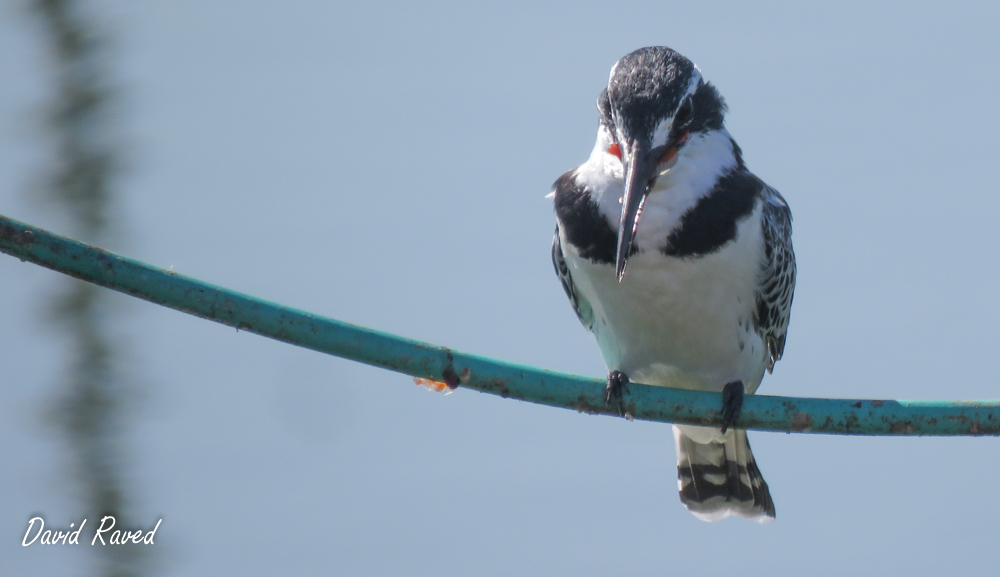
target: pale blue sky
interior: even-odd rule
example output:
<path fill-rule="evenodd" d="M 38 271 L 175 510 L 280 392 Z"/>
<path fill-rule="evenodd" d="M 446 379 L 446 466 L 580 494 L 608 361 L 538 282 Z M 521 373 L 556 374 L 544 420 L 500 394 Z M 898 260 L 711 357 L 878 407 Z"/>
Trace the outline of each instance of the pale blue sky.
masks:
<path fill-rule="evenodd" d="M 554 178 L 587 158 L 598 124 L 594 102 L 617 58 L 642 45 L 667 44 L 694 60 L 730 104 L 727 124 L 754 172 L 783 194 L 792 208 L 799 277 L 785 357 L 760 389 L 769 394 L 882 398 L 997 398 L 1000 189 L 994 177 L 1000 142 L 1000 11 L 994 3 L 837 3 L 824 9 L 799 3 L 753 7 L 744 2 L 616 2 L 541 4 L 192 2 L 100 3 L 95 10 L 115 38 L 113 72 L 123 91 L 121 125 L 130 147 L 130 170 L 120 184 L 122 236 L 108 248 L 194 277 L 328 316 L 500 358 L 595 376 L 605 373 L 597 348 L 571 312 L 548 259 L 554 218 L 546 195 Z M 777 575 L 954 574 L 995 569 L 1000 443 L 997 439 L 884 439 L 750 433 L 755 454 L 775 500 L 778 522 L 764 527 L 734 519 L 705 525 L 679 505 L 670 426 L 589 416 L 463 391 L 444 397 L 416 388 L 408 378 L 309 352 L 123 297 L 122 333 L 142 391 L 130 439 L 141 518 L 163 518 L 156 546 L 166 575 L 597 575 L 618 574 Z M 28 518 L 39 511 L 57 525 L 76 515 L 59 441 L 41 418 L 60 374 L 61 340 L 38 319 L 59 275 L 2 255 L 0 275 L 0 574 L 85 574 L 87 549 L 19 547 Z M 43 165 L 35 115 L 47 89 L 40 35 L 18 2 L 0 9 L 0 213 L 61 231 L 64 224 L 25 195 Z"/>

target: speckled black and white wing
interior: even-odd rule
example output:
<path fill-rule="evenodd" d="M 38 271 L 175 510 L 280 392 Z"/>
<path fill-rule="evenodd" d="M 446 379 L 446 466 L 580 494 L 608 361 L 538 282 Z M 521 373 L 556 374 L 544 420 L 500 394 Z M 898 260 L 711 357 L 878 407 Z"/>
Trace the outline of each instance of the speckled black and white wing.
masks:
<path fill-rule="evenodd" d="M 557 223 L 552 246 L 552 260 L 555 271 L 560 280 L 564 290 L 580 321 L 588 330 L 592 330 L 593 320 L 593 313 L 590 305 L 576 290 L 570 271 L 563 254 L 560 237 L 560 231 Z"/>
<path fill-rule="evenodd" d="M 767 371 L 771 372 L 775 363 L 782 357 L 793 297 L 796 273 L 796 267 L 791 238 L 792 229 L 790 209 L 779 193 L 766 185 L 762 193 L 762 228 L 764 244 L 764 259 L 757 291 L 754 321 L 756 329 L 762 336 L 767 347 L 768 356 Z"/>

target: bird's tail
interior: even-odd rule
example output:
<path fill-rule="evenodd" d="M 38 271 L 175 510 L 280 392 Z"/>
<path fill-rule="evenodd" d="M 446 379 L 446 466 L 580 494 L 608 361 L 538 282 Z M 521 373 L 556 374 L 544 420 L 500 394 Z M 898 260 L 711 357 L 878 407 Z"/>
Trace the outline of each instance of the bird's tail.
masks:
<path fill-rule="evenodd" d="M 678 470 L 678 484 L 681 501 L 692 514 L 703 521 L 714 521 L 733 515 L 764 523 L 772 522 L 775 517 L 775 511 L 768 487 L 756 464 L 749 445 L 746 431 L 731 429 L 724 434 L 715 428 L 675 425 L 673 429 L 677 448 Z"/>

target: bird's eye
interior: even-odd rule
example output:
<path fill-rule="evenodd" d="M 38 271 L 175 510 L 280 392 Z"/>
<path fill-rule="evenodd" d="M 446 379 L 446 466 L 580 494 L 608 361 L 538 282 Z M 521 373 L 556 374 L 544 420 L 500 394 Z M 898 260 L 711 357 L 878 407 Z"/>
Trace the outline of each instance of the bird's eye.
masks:
<path fill-rule="evenodd" d="M 678 128 L 682 128 L 689 124 L 692 119 L 692 104 L 690 99 L 686 99 L 681 105 L 675 114 L 673 124 L 674 127 Z"/>
<path fill-rule="evenodd" d="M 607 151 L 610 154 L 615 156 L 620 159 L 622 158 L 621 149 L 619 143 L 615 143 L 610 145 Z"/>

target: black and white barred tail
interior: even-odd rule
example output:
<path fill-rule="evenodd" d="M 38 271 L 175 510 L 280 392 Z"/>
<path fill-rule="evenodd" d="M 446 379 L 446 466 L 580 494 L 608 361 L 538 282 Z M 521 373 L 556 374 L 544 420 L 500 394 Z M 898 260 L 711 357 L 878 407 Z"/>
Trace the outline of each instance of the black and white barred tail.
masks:
<path fill-rule="evenodd" d="M 764 523 L 772 522 L 775 517 L 775 511 L 768 487 L 756 464 L 749 445 L 746 430 L 730 430 L 723 434 L 717 429 L 688 426 L 674 426 L 678 463 L 678 484 L 681 501 L 692 514 L 703 521 L 714 521 L 733 515 Z"/>

